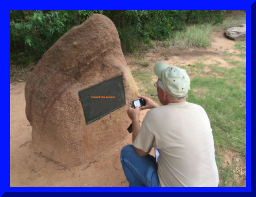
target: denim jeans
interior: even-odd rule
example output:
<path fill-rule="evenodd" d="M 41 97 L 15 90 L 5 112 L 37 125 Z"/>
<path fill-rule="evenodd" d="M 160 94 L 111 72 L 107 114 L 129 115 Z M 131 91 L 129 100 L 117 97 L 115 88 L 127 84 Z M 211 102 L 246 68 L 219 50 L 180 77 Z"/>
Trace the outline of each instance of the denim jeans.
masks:
<path fill-rule="evenodd" d="M 149 154 L 143 157 L 139 156 L 134 149 L 133 145 L 128 145 L 124 147 L 123 148 L 120 157 L 124 173 L 129 183 L 130 188 L 131 187 L 159 187 L 159 181 L 157 173 L 157 166 L 155 158 Z"/>

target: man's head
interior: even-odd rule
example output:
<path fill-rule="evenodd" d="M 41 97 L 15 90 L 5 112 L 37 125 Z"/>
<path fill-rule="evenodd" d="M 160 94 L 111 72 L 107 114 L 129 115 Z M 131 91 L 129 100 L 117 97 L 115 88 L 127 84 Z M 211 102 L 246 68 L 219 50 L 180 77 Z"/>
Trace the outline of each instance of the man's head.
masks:
<path fill-rule="evenodd" d="M 158 76 L 158 81 L 157 83 L 158 85 L 157 89 L 158 93 L 158 97 L 161 103 L 164 105 L 168 104 L 170 102 L 180 102 L 187 98 L 187 94 L 190 89 L 190 79 L 185 70 L 180 68 L 170 66 L 161 61 L 160 61 L 155 64 L 154 69 L 155 74 Z"/>

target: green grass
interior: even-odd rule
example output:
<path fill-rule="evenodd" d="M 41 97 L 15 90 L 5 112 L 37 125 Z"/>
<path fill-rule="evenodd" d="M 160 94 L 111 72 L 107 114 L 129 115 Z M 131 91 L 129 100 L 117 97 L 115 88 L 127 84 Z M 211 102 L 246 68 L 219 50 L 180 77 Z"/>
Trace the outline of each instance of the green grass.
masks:
<path fill-rule="evenodd" d="M 142 65 L 144 67 L 148 67 L 150 65 L 149 62 L 145 61 L 141 62 L 140 65 Z"/>
<path fill-rule="evenodd" d="M 246 54 L 244 53 L 240 53 L 242 54 L 240 54 L 235 55 L 242 58 L 246 58 Z"/>
<path fill-rule="evenodd" d="M 227 167 L 220 165 L 224 163 L 223 157 L 225 156 L 217 150 L 216 149 L 215 155 L 216 161 L 218 165 L 218 169 L 220 173 L 220 180 L 219 187 L 232 187 L 237 186 L 237 181 L 235 180 L 233 170 L 235 166 L 233 164 L 230 166 L 225 166 Z"/>
<path fill-rule="evenodd" d="M 207 92 L 207 95 L 203 98 L 202 98 L 192 91 L 189 93 L 188 101 L 194 103 L 201 105 L 206 111 L 210 119 L 216 146 L 222 148 L 228 148 L 239 152 L 245 156 L 246 150 L 245 140 L 246 140 L 245 130 L 246 126 L 246 90 L 240 86 L 234 85 L 222 78 L 206 78 L 204 79 L 196 79 L 192 80 L 191 85 L 192 90 L 195 88 L 199 89 L 202 88 L 207 88 L 211 90 Z"/>
<path fill-rule="evenodd" d="M 233 165 L 230 167 L 222 167 L 220 168 L 222 177 L 221 176 L 222 180 L 220 182 L 219 187 L 235 187 L 237 183 L 236 179 L 235 181 L 233 170 L 234 166 Z"/>
<path fill-rule="evenodd" d="M 236 42 L 235 44 L 235 48 L 236 48 L 242 51 L 246 52 L 246 42 L 244 41 L 242 42 L 241 40 L 240 42 Z"/>
<path fill-rule="evenodd" d="M 235 65 L 245 65 L 245 62 L 241 61 L 230 61 L 230 64 Z"/>
<path fill-rule="evenodd" d="M 191 90 L 189 93 L 188 101 L 194 103 L 201 105 L 206 111 L 211 122 L 216 150 L 216 159 L 218 167 L 220 171 L 220 187 L 237 186 L 238 182 L 234 177 L 234 173 L 231 171 L 236 167 L 233 165 L 224 167 L 222 157 L 219 151 L 223 152 L 227 149 L 239 152 L 244 157 L 246 157 L 246 66 L 239 66 L 229 69 L 212 65 L 212 69 L 208 74 L 216 73 L 223 78 L 216 78 L 208 76 L 205 78 L 196 78 L 191 81 Z M 194 92 L 195 89 L 203 91 Z M 203 96 L 201 92 L 204 92 Z"/>
<path fill-rule="evenodd" d="M 212 70 L 209 74 L 213 73 L 217 73 L 221 76 L 224 77 L 226 82 L 233 85 L 238 86 L 244 89 L 246 88 L 246 67 L 244 66 L 237 66 L 233 68 L 229 69 L 220 67 L 216 67 L 214 66 L 213 65 Z"/>
<path fill-rule="evenodd" d="M 226 50 L 223 54 L 228 57 L 235 56 L 237 56 L 243 59 L 247 58 L 246 57 L 246 54 L 244 53 L 236 54 L 232 53 L 228 53 Z"/>
<path fill-rule="evenodd" d="M 226 50 L 223 54 L 226 56 L 234 56 L 234 54 L 232 53 L 228 53 Z"/>
<path fill-rule="evenodd" d="M 240 56 L 242 59 L 241 60 L 243 61 L 237 61 L 239 60 L 234 61 L 233 62 L 232 57 L 228 57 L 223 60 L 227 61 L 230 65 L 239 66 L 245 66 L 246 64 L 245 58 L 242 58 L 243 56 L 240 54 L 236 55 L 233 56 Z M 246 54 L 245 55 L 246 57 Z"/>
<path fill-rule="evenodd" d="M 185 31 L 177 32 L 174 33 L 173 38 L 170 39 L 170 45 L 176 46 L 182 48 L 199 47 L 203 47 L 205 48 L 211 45 L 210 38 L 210 34 L 212 26 L 209 24 L 203 24 L 201 25 L 195 25 L 187 27 Z"/>

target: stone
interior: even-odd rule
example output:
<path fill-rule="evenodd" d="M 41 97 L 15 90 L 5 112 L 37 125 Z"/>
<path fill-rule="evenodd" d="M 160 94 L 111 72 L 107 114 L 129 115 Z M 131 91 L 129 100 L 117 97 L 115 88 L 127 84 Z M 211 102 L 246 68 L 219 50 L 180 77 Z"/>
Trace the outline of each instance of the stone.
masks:
<path fill-rule="evenodd" d="M 74 27 L 61 37 L 41 58 L 28 78 L 25 88 L 26 110 L 26 115 L 28 120 L 32 126 L 32 145 L 33 151 L 45 157 L 60 163 L 65 166 L 71 167 L 83 164 L 92 160 L 95 156 L 108 149 L 116 142 L 123 139 L 123 136 L 128 134 L 127 129 L 131 122 L 126 113 L 127 108 L 133 100 L 137 99 L 138 92 L 131 73 L 123 55 L 117 30 L 113 22 L 105 16 L 100 14 L 93 14 L 90 18 L 80 25 Z M 86 124 L 82 106 L 79 100 L 78 92 L 89 87 L 90 87 L 120 75 L 123 75 L 123 80 L 126 105 L 87 125 Z"/>
<path fill-rule="evenodd" d="M 246 24 L 243 24 L 238 27 L 233 27 L 226 30 L 224 34 L 225 34 L 225 36 L 233 40 L 242 40 L 240 41 L 246 40 Z"/>

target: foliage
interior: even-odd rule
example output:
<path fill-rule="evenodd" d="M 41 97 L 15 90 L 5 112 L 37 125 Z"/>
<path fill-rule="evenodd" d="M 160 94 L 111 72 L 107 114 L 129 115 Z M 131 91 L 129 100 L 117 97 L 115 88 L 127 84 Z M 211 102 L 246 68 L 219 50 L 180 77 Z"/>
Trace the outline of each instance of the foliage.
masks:
<path fill-rule="evenodd" d="M 110 18 L 114 22 L 118 29 L 123 51 L 132 53 L 140 50 L 143 45 L 140 43 L 146 43 L 143 41 L 151 39 L 163 40 L 167 38 L 171 35 L 173 31 L 178 30 L 184 30 L 186 22 L 201 23 L 214 18 L 214 24 L 222 22 L 221 16 L 226 12 L 224 11 L 209 11 L 209 12 L 194 10 L 191 11 L 187 10 L 124 10 L 122 11 L 107 11 L 103 13 Z M 208 44 L 201 44 L 205 46 Z"/>
<path fill-rule="evenodd" d="M 115 24 L 118 30 L 122 46 L 123 51 L 132 53 L 137 51 L 137 50 L 141 49 L 143 43 L 151 45 L 150 39 L 157 39 L 161 40 L 166 39 L 169 35 L 173 28 L 172 23 L 173 19 L 172 14 L 173 16 L 173 11 L 159 10 L 126 10 L 122 11 L 108 11 L 103 13 L 110 18 Z"/>
<path fill-rule="evenodd" d="M 60 37 L 74 26 L 80 24 L 86 20 L 89 16 L 96 12 L 101 13 L 103 12 L 99 10 L 74 10 L 76 11 L 54 10 L 49 11 L 45 10 L 10 10 L 10 35 L 11 57 L 11 62 L 15 61 L 17 63 L 24 64 L 28 63 L 28 59 L 36 61 L 41 58 L 41 57 Z"/>
<path fill-rule="evenodd" d="M 206 47 L 210 46 L 211 42 L 210 41 L 210 34 L 212 26 L 209 24 L 204 24 L 202 25 L 193 25 L 186 28 L 186 30 L 178 32 L 175 33 L 173 37 L 170 41 L 170 45 L 178 46 L 181 48 L 200 47 Z"/>
<path fill-rule="evenodd" d="M 208 22 L 214 24 L 218 24 L 223 22 L 223 20 L 221 16 L 225 14 L 226 12 L 226 10 L 189 10 L 187 14 L 187 21 L 189 22 L 196 23 L 200 23 L 200 24 L 204 22 Z"/>
<path fill-rule="evenodd" d="M 153 46 L 151 39 L 164 40 L 175 30 L 181 30 L 185 28 L 185 22 L 201 23 L 206 20 L 212 20 L 216 23 L 221 22 L 221 16 L 226 12 L 219 10 L 215 11 L 211 10 L 207 11 L 197 10 L 104 10 L 106 11 L 100 10 L 10 10 L 10 35 L 11 57 L 11 63 L 26 64 L 32 61 L 38 61 L 45 52 L 64 34 L 74 26 L 78 25 L 85 21 L 90 16 L 94 13 L 100 13 L 106 15 L 113 21 L 117 28 L 120 37 L 122 48 L 124 52 L 135 52 L 143 47 L 142 43 Z"/>

